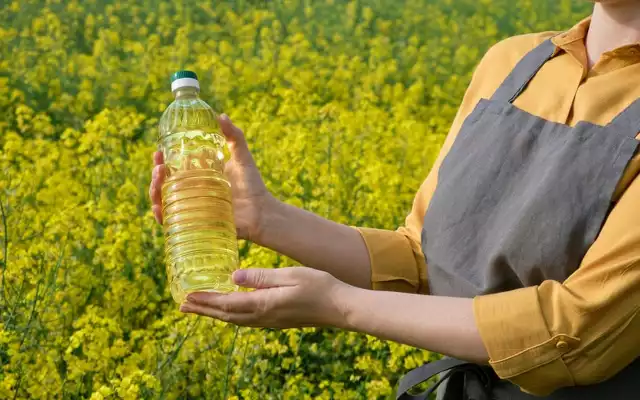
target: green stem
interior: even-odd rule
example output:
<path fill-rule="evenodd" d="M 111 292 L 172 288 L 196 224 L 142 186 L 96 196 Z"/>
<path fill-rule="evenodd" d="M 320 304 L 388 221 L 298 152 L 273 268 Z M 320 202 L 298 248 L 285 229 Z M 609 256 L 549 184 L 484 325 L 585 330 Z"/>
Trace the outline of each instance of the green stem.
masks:
<path fill-rule="evenodd" d="M 180 339 L 180 341 L 176 347 L 172 352 L 157 369 L 156 373 L 161 372 L 164 368 L 169 362 L 174 360 L 184 344 L 186 339 L 190 337 L 194 329 L 196 328 L 200 321 L 199 317 L 192 323 L 188 329 L 186 334 Z"/>
<path fill-rule="evenodd" d="M 8 257 L 8 241 L 9 239 L 8 234 L 8 230 L 5 212 L 4 207 L 2 201 L 0 201 L 0 211 L 2 218 L 4 233 L 3 248 L 2 271 L 2 277 L 0 283 L 0 291 L 2 292 L 3 300 L 3 304 L 6 305 L 7 301 L 5 292 L 4 288 L 5 284 L 5 273 L 7 265 Z"/>
<path fill-rule="evenodd" d="M 173 361 L 177 356 L 180 350 L 184 344 L 187 338 L 189 338 L 199 323 L 201 318 L 196 318 L 195 320 L 189 327 L 186 334 L 180 338 L 180 342 L 178 344 L 171 353 L 156 370 L 155 375 L 161 373 L 164 368 L 168 363 Z M 160 399 L 164 399 L 167 388 L 164 382 L 160 376 L 160 380 L 163 381 L 162 384 L 161 392 L 159 396 Z"/>
<path fill-rule="evenodd" d="M 222 399 L 225 400 L 227 397 L 227 393 L 229 385 L 228 386 L 231 368 L 233 351 L 234 351 L 236 340 L 237 339 L 240 327 L 236 326 L 230 350 L 228 354 L 227 361 L 227 366 Z"/>
<path fill-rule="evenodd" d="M 19 351 L 21 350 L 24 343 L 27 337 L 30 332 L 37 305 L 39 301 L 40 288 L 42 283 L 44 279 L 43 275 L 38 281 L 36 287 L 35 296 L 26 326 L 19 345 Z M 43 268 L 41 265 L 40 271 L 41 273 Z"/>

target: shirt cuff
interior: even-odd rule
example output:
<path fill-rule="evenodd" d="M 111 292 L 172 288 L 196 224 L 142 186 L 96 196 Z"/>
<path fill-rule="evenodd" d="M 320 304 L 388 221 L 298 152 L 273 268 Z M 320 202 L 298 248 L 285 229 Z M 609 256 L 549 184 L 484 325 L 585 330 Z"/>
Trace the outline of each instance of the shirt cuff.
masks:
<path fill-rule="evenodd" d="M 525 392 L 540 396 L 546 396 L 560 387 L 574 386 L 574 380 L 563 359 L 563 355 L 575 349 L 579 343 L 579 339 L 565 334 L 553 334 L 549 331 L 540 306 L 537 286 L 535 286 L 501 293 L 481 296 L 474 298 L 474 313 L 479 332 L 490 357 L 489 363 L 500 378 L 508 380 L 517 385 Z"/>
<path fill-rule="evenodd" d="M 419 244 L 414 242 L 406 235 L 399 231 L 395 231 L 356 227 L 363 239 L 368 250 L 371 266 L 371 282 L 374 290 L 390 291 L 414 293 L 425 293 L 427 289 L 426 266 Z"/>

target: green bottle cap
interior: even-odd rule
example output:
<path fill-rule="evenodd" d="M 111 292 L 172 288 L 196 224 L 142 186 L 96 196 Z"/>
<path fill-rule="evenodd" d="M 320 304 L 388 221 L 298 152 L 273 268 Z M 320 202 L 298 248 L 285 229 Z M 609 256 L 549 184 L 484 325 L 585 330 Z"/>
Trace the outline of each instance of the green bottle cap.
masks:
<path fill-rule="evenodd" d="M 195 72 L 187 70 L 181 70 L 174 73 L 171 78 L 171 82 L 173 82 L 178 79 L 187 78 L 198 80 L 198 78 Z"/>
<path fill-rule="evenodd" d="M 174 73 L 171 78 L 171 88 L 172 92 L 184 87 L 192 87 L 198 90 L 200 89 L 198 79 L 196 73 L 192 71 L 185 70 L 181 70 Z"/>

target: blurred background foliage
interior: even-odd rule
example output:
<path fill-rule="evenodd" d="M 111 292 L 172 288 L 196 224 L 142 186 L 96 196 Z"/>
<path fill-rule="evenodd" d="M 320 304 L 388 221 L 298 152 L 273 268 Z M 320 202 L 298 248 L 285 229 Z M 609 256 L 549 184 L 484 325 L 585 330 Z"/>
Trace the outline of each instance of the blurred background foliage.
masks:
<path fill-rule="evenodd" d="M 353 333 L 312 329 L 279 331 L 240 328 L 179 313 L 168 293 L 164 269 L 161 231 L 150 214 L 147 193 L 159 115 L 170 102 L 169 77 L 177 69 L 190 68 L 200 75 L 203 98 L 219 111 L 228 113 L 244 130 L 269 188 L 281 199 L 346 224 L 393 229 L 402 223 L 417 189 L 433 163 L 477 62 L 489 47 L 507 36 L 535 31 L 567 29 L 589 13 L 589 2 L 564 0 L 295 0 L 252 1 L 154 0 L 20 0 L 0 4 L 0 354 L 0 399 L 131 399 L 142 398 L 183 399 L 390 399 L 399 376 L 437 355 Z M 296 262 L 250 243 L 241 243 L 242 266 L 285 266 Z"/>

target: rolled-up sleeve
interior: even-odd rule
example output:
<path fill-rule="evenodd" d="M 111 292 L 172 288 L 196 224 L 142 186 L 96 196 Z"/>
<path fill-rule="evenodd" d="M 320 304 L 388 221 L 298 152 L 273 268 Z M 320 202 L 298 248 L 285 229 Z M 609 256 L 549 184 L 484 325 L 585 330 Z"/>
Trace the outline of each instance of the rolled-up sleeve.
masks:
<path fill-rule="evenodd" d="M 439 165 L 451 144 L 451 139 L 447 139 L 429 174 L 419 189 L 414 199 L 412 209 L 405 221 L 405 225 L 395 230 L 386 230 L 361 227 L 356 227 L 362 236 L 369 254 L 371 269 L 371 283 L 374 290 L 390 291 L 428 294 L 427 268 L 425 258 L 421 248 L 421 234 L 424 216 L 431 198 L 435 190 Z"/>
<path fill-rule="evenodd" d="M 412 209 L 405 221 L 405 225 L 396 230 L 386 230 L 361 227 L 355 228 L 360 232 L 368 250 L 371 268 L 371 277 L 372 289 L 377 290 L 427 294 L 428 290 L 426 261 L 420 245 L 422 222 L 427 205 L 434 189 L 433 181 L 436 177 L 437 171 L 433 169 L 421 186 L 414 200 Z"/>
<path fill-rule="evenodd" d="M 371 280 L 373 290 L 379 290 L 418 293 L 423 293 L 427 290 L 426 269 L 424 258 L 420 249 L 420 244 L 416 242 L 406 228 L 402 228 L 396 231 L 382 230 L 367 228 L 358 228 L 368 248 L 371 265 Z"/>
<path fill-rule="evenodd" d="M 609 215 L 598 238 L 589 250 L 579 268 L 565 282 L 545 281 L 541 285 L 497 294 L 479 296 L 474 299 L 474 311 L 478 329 L 490 356 L 490 363 L 499 377 L 512 381 L 525 391 L 537 395 L 546 395 L 561 387 L 594 384 L 612 377 L 640 356 L 640 213 L 638 206 L 640 199 L 640 179 L 635 179 L 621 197 Z"/>

